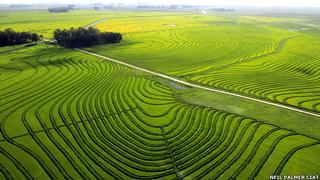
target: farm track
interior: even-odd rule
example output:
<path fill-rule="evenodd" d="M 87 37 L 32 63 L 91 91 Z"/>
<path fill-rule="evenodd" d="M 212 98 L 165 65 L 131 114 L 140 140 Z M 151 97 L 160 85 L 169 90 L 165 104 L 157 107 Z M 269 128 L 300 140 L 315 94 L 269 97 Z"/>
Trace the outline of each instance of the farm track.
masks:
<path fill-rule="evenodd" d="M 148 31 L 147 27 L 153 24 L 140 24 L 141 28 L 139 32 L 130 32 L 125 35 L 128 41 L 122 44 L 119 51 L 117 46 L 103 46 L 95 47 L 89 51 L 106 56 L 117 57 L 121 60 L 127 60 L 132 64 L 169 75 L 198 85 L 221 90 L 280 104 L 312 112 L 319 113 L 320 109 L 319 85 L 319 55 L 317 49 L 319 39 L 315 36 L 313 37 L 307 36 L 302 33 L 289 33 L 268 27 L 258 28 L 253 33 L 253 29 L 257 26 L 249 25 L 236 25 L 213 23 L 204 25 L 194 24 L 198 27 L 186 27 L 182 26 L 170 29 L 157 29 Z M 232 36 L 232 32 L 238 32 L 242 36 Z M 303 49 L 295 48 L 302 44 L 306 45 Z M 265 33 L 270 34 L 270 37 L 265 37 Z M 118 28 L 125 30 L 122 26 Z"/>
<path fill-rule="evenodd" d="M 1 101 L 0 111 L 4 116 L 0 118 L 2 139 L 0 142 L 1 174 L 8 179 L 26 178 L 28 179 L 37 178 L 40 172 L 41 177 L 60 178 L 107 179 L 124 179 L 128 178 L 141 179 L 156 179 L 160 178 L 179 179 L 190 177 L 212 177 L 212 172 L 217 172 L 214 177 L 227 176 L 232 177 L 224 173 L 232 167 L 237 176 L 244 172 L 248 163 L 257 162 L 256 158 L 263 158 L 258 167 L 252 171 L 252 177 L 264 172 L 262 167 L 268 162 L 273 154 L 281 154 L 288 157 L 279 165 L 281 169 L 291 157 L 292 151 L 288 155 L 274 150 L 281 145 L 283 139 L 294 142 L 298 137 L 306 139 L 304 143 L 297 143 L 292 150 L 297 151 L 310 143 L 315 146 L 319 141 L 294 133 L 284 133 L 288 131 L 262 122 L 206 107 L 188 104 L 177 100 L 169 87 L 137 74 L 137 70 L 109 61 L 102 61 L 91 55 L 84 55 L 78 51 L 63 50 L 63 53 L 56 54 L 56 50 L 49 53 L 45 51 L 37 57 L 28 57 L 28 60 L 12 55 L 12 63 L 18 63 L 23 72 L 13 77 L 23 80 L 12 86 L 5 87 L 0 95 Z M 278 139 L 269 146 L 269 150 L 256 157 L 261 150 L 261 144 L 269 140 L 271 135 Z M 13 122 L 18 130 L 12 133 L 8 128 Z M 31 48 L 36 50 L 40 46 Z M 30 169 L 37 168 L 37 172 Z M 284 132 L 278 134 L 274 132 Z"/>
<path fill-rule="evenodd" d="M 290 110 L 309 115 L 313 116 L 318 117 L 320 118 L 320 114 L 316 112 L 312 112 L 306 109 L 296 107 L 278 103 L 273 102 L 253 97 L 247 96 L 240 94 L 234 93 L 227 91 L 217 89 L 206 86 L 201 86 L 203 85 L 196 84 L 189 82 L 184 81 L 167 75 L 156 72 L 143 68 L 130 64 L 117 60 L 101 55 L 81 49 L 74 49 L 76 50 L 102 59 L 110 61 L 136 69 L 144 72 L 170 80 L 190 87 L 197 88 L 209 91 L 233 96 L 248 100 L 249 100 L 265 104 L 273 106 Z"/>
<path fill-rule="evenodd" d="M 92 23 L 85 26 L 83 26 L 83 28 L 87 28 L 92 27 L 103 22 L 107 20 L 109 18 L 105 18 L 103 19 L 102 19 Z"/>
<path fill-rule="evenodd" d="M 305 51 L 298 50 L 294 51 L 289 49 L 288 46 L 298 42 L 306 37 L 299 35 L 292 38 L 284 38 L 275 49 L 269 53 L 254 56 L 250 58 L 256 61 L 248 61 L 231 63 L 230 66 L 213 67 L 199 72 L 195 69 L 184 72 L 185 74 L 177 72 L 175 75 L 179 77 L 186 77 L 187 80 L 195 83 L 243 95 L 274 102 L 315 112 L 319 115 L 319 88 L 318 84 L 319 76 L 319 70 L 318 65 L 319 59 L 316 53 L 311 51 L 312 47 L 307 46 Z M 277 75 L 278 79 L 272 80 L 273 74 Z M 282 49 L 285 45 L 287 48 Z M 234 78 L 239 76 L 242 78 Z M 282 60 L 276 60 L 277 58 Z"/>
<path fill-rule="evenodd" d="M 75 50 L 88 54 L 59 49 L 59 53 L 42 51 L 41 55 L 23 58 L 13 55 L 8 58 L 10 63 L 20 64 L 12 70 L 19 72 L 8 78 L 1 79 L 1 68 L 0 82 L 9 84 L 1 88 L 0 99 L 0 111 L 4 116 L 0 118 L 0 175 L 7 179 L 37 179 L 41 178 L 64 179 L 170 179 L 197 178 L 231 179 L 242 177 L 253 180 L 259 175 L 266 176 L 264 168 L 267 164 L 274 161 L 273 155 L 284 157 L 280 162 L 273 165 L 274 174 L 281 174 L 287 163 L 298 150 L 319 145 L 319 141 L 276 126 L 252 119 L 202 106 L 189 104 L 176 99 L 172 89 L 141 74 L 137 70 L 195 88 L 226 94 L 319 117 L 319 114 L 298 108 L 259 99 L 187 82 L 165 75 L 80 49 Z M 228 42 L 209 42 L 183 43 L 167 41 L 172 48 L 202 45 L 215 45 Z M 276 149 L 285 145 L 284 140 L 293 145 L 286 151 L 280 151 Z M 101 20 L 86 26 L 86 28 L 104 22 Z M 16 127 L 16 131 L 11 133 L 12 123 Z M 263 54 L 264 50 L 256 50 L 256 54 Z M 258 165 L 252 169 L 249 164 L 254 163 Z M 15 80 L 16 84 L 10 84 L 10 80 Z M 173 34 L 177 39 L 181 35 Z M 99 61 L 100 58 L 108 61 Z M 250 59 L 249 56 L 242 59 Z"/>

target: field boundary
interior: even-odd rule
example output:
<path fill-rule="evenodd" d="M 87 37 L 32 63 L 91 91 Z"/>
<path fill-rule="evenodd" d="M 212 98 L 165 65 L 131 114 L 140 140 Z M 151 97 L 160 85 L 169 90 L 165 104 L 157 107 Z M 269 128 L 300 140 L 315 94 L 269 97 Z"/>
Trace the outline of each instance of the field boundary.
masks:
<path fill-rule="evenodd" d="M 84 28 L 88 28 L 94 26 L 103 22 L 107 20 L 109 18 L 105 18 L 103 19 L 102 19 L 92 23 L 85 26 L 82 27 Z"/>
<path fill-rule="evenodd" d="M 127 63 L 108 57 L 88 51 L 83 49 L 75 48 L 75 50 L 86 54 L 100 58 L 106 60 L 119 64 L 135 69 L 166 79 L 191 87 L 201 89 L 208 91 L 229 95 L 237 97 L 244 99 L 253 101 L 273 106 L 281 108 L 286 109 L 305 114 L 313 116 L 320 118 L 320 113 L 313 112 L 299 108 L 288 105 L 278 103 L 247 96 L 235 93 L 222 90 L 204 86 L 192 83 L 175 78 L 167 75 L 156 72 L 143 68 Z"/>
<path fill-rule="evenodd" d="M 160 130 L 163 137 L 164 143 L 170 156 L 171 161 L 175 174 L 177 179 L 181 179 L 179 175 L 179 171 L 176 164 L 172 151 L 170 147 L 170 145 L 167 139 L 164 129 L 163 125 L 161 128 L 160 126 Z"/>

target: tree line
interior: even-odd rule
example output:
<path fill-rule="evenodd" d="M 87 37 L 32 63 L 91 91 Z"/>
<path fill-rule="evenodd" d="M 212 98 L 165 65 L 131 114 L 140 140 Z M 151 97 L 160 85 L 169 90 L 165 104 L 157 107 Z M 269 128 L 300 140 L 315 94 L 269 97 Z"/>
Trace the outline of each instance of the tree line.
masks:
<path fill-rule="evenodd" d="M 40 40 L 40 36 L 38 34 L 29 32 L 17 32 L 10 28 L 8 28 L 3 31 L 0 31 L 0 46 L 17 45 L 28 43 L 36 42 L 36 43 Z"/>
<path fill-rule="evenodd" d="M 51 13 L 56 13 L 67 12 L 72 9 L 68 7 L 55 7 L 53 8 L 48 8 L 48 11 Z"/>
<path fill-rule="evenodd" d="M 122 39 L 122 34 L 114 32 L 101 32 L 97 29 L 92 27 L 87 28 L 89 29 L 84 28 L 80 28 L 74 29 L 76 28 L 64 29 L 62 30 L 57 28 L 54 32 L 54 38 L 59 45 L 69 48 L 78 48 L 102 44 L 119 43 Z M 35 33 L 27 32 L 17 32 L 10 28 L 0 31 L 0 46 L 17 45 L 34 42 L 37 43 L 43 37 Z"/>
<path fill-rule="evenodd" d="M 79 48 L 84 47 L 101 44 L 119 43 L 122 39 L 122 34 L 114 32 L 101 32 L 97 29 L 92 27 L 87 28 L 89 29 L 83 28 L 78 28 L 62 29 L 64 30 L 59 29 L 55 30 L 54 33 L 54 38 L 57 42 L 60 45 L 69 48 Z"/>

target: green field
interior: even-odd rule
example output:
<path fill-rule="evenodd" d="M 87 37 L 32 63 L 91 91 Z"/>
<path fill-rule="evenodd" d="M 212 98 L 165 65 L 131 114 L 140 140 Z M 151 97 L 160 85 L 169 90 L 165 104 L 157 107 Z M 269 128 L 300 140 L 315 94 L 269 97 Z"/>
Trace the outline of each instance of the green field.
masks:
<path fill-rule="evenodd" d="M 122 65 L 71 49 L 65 49 L 51 43 L 42 42 L 36 46 L 28 47 L 20 46 L 0 47 L 0 179 L 221 179 L 268 179 L 272 175 L 320 175 L 320 119 L 315 117 L 261 103 L 189 87 Z M 307 25 L 318 23 L 309 17 L 267 17 L 236 14 L 218 15 L 203 15 L 196 12 L 142 12 L 77 10 L 70 13 L 52 14 L 45 11 L 16 11 L 0 13 L 0 29 L 11 27 L 18 30 L 28 30 L 42 33 L 48 39 L 55 28 L 81 27 L 107 17 L 107 20 L 96 26 L 103 31 L 118 31 L 125 34 L 124 39 L 120 44 L 91 47 L 87 50 L 181 79 L 203 85 L 304 109 L 316 113 L 320 111 L 320 84 L 319 80 L 320 36 L 319 28 Z M 32 18 L 24 19 L 25 14 L 33 14 Z M 299 26 L 299 31 L 292 29 Z"/>
<path fill-rule="evenodd" d="M 207 16 L 194 14 L 172 17 L 145 17 L 141 22 L 139 17 L 127 18 L 123 24 L 113 24 L 118 20 L 106 21 L 96 27 L 103 29 L 110 28 L 115 31 L 126 32 L 126 40 L 119 45 L 113 46 L 100 46 L 89 50 L 143 67 L 175 76 L 193 82 L 215 88 L 290 105 L 314 111 L 320 112 L 320 75 L 319 71 L 320 59 L 320 27 L 309 26 L 313 19 L 287 18 L 279 18 L 236 16 Z M 135 24 L 134 32 L 129 32 L 123 28 L 128 21 L 130 31 L 133 22 L 140 22 Z M 164 29 L 167 24 L 176 25 L 168 28 Z"/>

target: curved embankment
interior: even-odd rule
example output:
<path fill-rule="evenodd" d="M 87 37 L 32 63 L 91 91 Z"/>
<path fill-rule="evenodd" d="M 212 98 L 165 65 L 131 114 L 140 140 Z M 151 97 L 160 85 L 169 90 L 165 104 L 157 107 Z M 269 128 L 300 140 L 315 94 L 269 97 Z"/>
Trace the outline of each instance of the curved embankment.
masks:
<path fill-rule="evenodd" d="M 156 179 L 160 178 L 173 179 L 192 178 L 196 179 L 203 178 L 227 179 L 234 178 L 244 179 L 253 178 L 261 179 L 276 174 L 286 173 L 286 166 L 296 152 L 302 149 L 313 152 L 319 141 L 260 121 L 202 106 L 193 105 L 177 100 L 170 88 L 151 79 L 141 71 L 135 69 L 78 52 L 51 46 L 42 45 L 28 49 L 1 55 L 0 67 L 7 67 L 14 70 L 1 70 L 0 115 L 0 177 L 8 179 L 48 179 Z M 319 167 L 319 156 L 307 162 Z M 297 171 L 316 173 L 303 166 Z M 305 164 L 305 157 L 300 157 Z"/>

